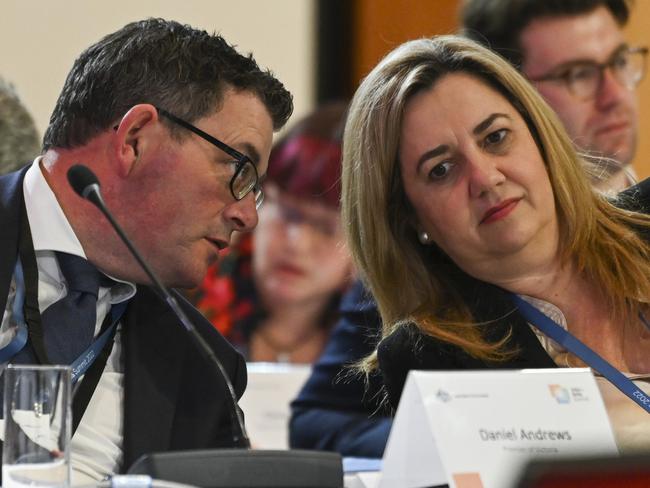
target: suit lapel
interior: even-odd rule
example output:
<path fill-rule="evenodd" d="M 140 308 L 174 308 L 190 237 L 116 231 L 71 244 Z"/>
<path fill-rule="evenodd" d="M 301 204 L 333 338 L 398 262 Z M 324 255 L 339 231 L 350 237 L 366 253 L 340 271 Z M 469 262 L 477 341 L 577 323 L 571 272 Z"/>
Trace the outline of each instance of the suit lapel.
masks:
<path fill-rule="evenodd" d="M 149 288 L 139 286 L 138 291 L 127 311 L 124 328 L 125 378 L 124 414 L 124 469 L 128 468 L 134 461 L 144 453 L 168 450 L 173 433 L 173 425 L 184 360 L 187 349 L 187 339 L 173 315 L 167 310 L 167 306 Z"/>
<path fill-rule="evenodd" d="M 20 223 L 20 207 L 23 196 L 22 184 L 27 167 L 19 172 L 0 177 L 0 225 L 2 229 L 0 235 L 0 310 L 4 311 L 10 284 L 18 254 L 18 242 Z"/>

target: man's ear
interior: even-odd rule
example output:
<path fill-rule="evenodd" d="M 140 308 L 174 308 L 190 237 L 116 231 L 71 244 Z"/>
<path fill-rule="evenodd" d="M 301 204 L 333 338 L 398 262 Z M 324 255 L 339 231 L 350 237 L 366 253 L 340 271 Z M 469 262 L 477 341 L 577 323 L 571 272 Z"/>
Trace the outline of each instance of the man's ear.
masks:
<path fill-rule="evenodd" d="M 115 127 L 115 132 L 114 154 L 118 163 L 120 174 L 124 176 L 128 175 L 139 160 L 143 151 L 147 148 L 149 137 L 155 133 L 156 122 L 158 121 L 158 113 L 155 107 L 149 104 L 139 104 L 134 106 L 126 113 Z"/>

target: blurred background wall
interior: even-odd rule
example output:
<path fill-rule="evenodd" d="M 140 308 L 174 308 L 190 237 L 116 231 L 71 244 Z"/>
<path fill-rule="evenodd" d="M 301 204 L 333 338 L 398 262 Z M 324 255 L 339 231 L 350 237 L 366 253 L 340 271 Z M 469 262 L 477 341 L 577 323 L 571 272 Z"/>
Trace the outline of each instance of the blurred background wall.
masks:
<path fill-rule="evenodd" d="M 252 52 L 261 66 L 270 68 L 295 96 L 296 116 L 307 113 L 314 103 L 315 58 L 314 1 L 310 0 L 121 0 L 102 1 L 92 0 L 0 0 L 0 74 L 14 84 L 19 94 L 34 117 L 39 130 L 43 134 L 67 73 L 80 52 L 101 37 L 116 30 L 128 22 L 148 17 L 161 17 L 187 23 L 211 32 L 216 31 L 242 52 Z"/>
<path fill-rule="evenodd" d="M 0 4 L 0 74 L 15 84 L 18 92 L 35 117 L 39 130 L 43 132 L 65 76 L 77 54 L 94 41 L 130 21 L 150 16 L 170 18 L 220 33 L 243 52 L 252 51 L 260 64 L 273 70 L 295 96 L 296 118 L 310 111 L 317 103 L 334 98 L 349 98 L 360 80 L 386 52 L 408 39 L 444 33 L 453 33 L 457 27 L 458 0 L 153 0 L 100 2 L 92 0 L 3 0 Z M 639 89 L 641 118 L 639 149 L 635 164 L 640 177 L 650 176 L 650 80 L 645 79 Z M 650 0 L 636 0 L 628 31 L 630 44 L 650 45 Z"/>

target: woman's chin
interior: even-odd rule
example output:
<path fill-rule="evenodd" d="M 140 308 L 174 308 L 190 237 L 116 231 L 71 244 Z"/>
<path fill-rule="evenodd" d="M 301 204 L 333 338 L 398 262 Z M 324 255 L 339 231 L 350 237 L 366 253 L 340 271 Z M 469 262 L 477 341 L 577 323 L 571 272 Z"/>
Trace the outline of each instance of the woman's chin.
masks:
<path fill-rule="evenodd" d="M 264 298 L 264 301 L 272 307 L 280 307 L 304 304 L 310 300 L 310 294 L 306 292 L 305 287 L 297 284 L 278 283 L 271 287 L 267 287 L 261 291 Z"/>

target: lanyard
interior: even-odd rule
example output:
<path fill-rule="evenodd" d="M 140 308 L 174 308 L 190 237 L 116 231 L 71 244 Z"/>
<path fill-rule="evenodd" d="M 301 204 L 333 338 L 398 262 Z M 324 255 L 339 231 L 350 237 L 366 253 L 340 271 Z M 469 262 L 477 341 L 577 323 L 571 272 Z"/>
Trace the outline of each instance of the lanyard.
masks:
<path fill-rule="evenodd" d="M 597 371 L 622 392 L 650 413 L 650 398 L 628 378 L 594 351 L 535 307 L 517 295 L 511 294 L 512 300 L 526 320 L 547 336 L 578 357 L 593 369 Z"/>
<path fill-rule="evenodd" d="M 0 363 L 6 363 L 16 354 L 21 351 L 26 344 L 28 337 L 28 333 L 23 314 L 24 295 L 25 291 L 22 267 L 18 259 L 14 271 L 15 288 L 16 288 L 12 309 L 12 317 L 16 324 L 15 333 L 9 344 L 0 349 Z"/>
<path fill-rule="evenodd" d="M 110 317 L 111 323 L 109 327 L 96 339 L 92 343 L 71 365 L 71 378 L 73 385 L 89 369 L 99 354 L 105 347 L 109 339 L 113 338 L 116 326 L 126 309 L 127 301 L 111 306 Z"/>
<path fill-rule="evenodd" d="M 22 349 L 28 340 L 35 356 L 35 361 L 44 364 L 51 364 L 46 353 L 43 337 L 41 319 L 38 301 L 38 269 L 24 199 L 21 208 L 21 220 L 19 234 L 19 247 L 18 272 L 14 277 L 21 280 L 23 286 L 17 287 L 14 303 L 14 311 L 18 306 L 20 310 L 13 316 L 21 319 L 22 329 L 20 325 L 14 338 L 17 352 L 5 351 L 10 359 Z M 83 381 L 79 382 L 73 397 L 72 412 L 72 431 L 76 431 L 93 394 L 98 384 L 111 349 L 107 346 L 114 336 L 117 324 L 127 308 L 127 301 L 112 306 L 103 323 L 100 335 L 82 355 L 73 362 L 72 367 L 75 381 L 85 374 Z M 25 336 L 23 344 L 21 334 Z M 0 350 L 1 355 L 6 347 Z"/>
<path fill-rule="evenodd" d="M 16 290 L 12 310 L 12 317 L 16 325 L 16 331 L 9 344 L 0 349 L 0 362 L 4 363 L 9 361 L 12 357 L 23 349 L 28 339 L 28 327 L 25 322 L 23 311 L 25 300 L 25 285 L 23 271 L 20 259 L 18 259 L 14 271 L 14 278 Z M 73 384 L 86 372 L 114 334 L 116 326 L 126 309 L 128 301 L 111 306 L 110 315 L 110 324 L 107 328 L 106 320 L 102 328 L 105 329 L 80 356 L 72 362 L 71 367 L 72 372 L 71 377 Z"/>
<path fill-rule="evenodd" d="M 51 364 L 48 358 L 43 338 L 42 326 L 38 300 L 38 268 L 31 235 L 25 204 L 23 199 L 21 211 L 21 222 L 19 234 L 19 257 L 17 261 L 15 273 L 16 291 L 14 302 L 14 316 L 18 325 L 17 332 L 9 345 L 0 350 L 0 355 L 5 354 L 10 358 L 22 350 L 27 342 L 27 338 L 23 341 L 22 337 L 27 336 L 36 356 L 36 360 L 42 364 Z M 126 308 L 127 302 L 113 305 L 102 326 L 102 333 L 72 364 L 72 376 L 73 382 L 85 373 L 108 342 L 114 336 L 115 328 Z M 18 350 L 14 352 L 8 348 L 13 344 Z"/>

